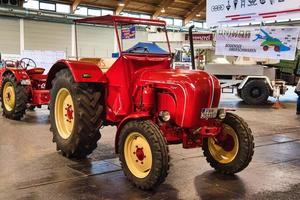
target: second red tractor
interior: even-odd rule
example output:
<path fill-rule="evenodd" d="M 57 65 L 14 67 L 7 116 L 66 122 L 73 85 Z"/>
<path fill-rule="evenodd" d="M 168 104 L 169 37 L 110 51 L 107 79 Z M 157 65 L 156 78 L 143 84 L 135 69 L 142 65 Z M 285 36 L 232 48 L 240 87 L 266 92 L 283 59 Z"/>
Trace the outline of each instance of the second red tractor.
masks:
<path fill-rule="evenodd" d="M 19 120 L 23 117 L 27 109 L 33 109 L 36 107 L 40 107 L 43 105 L 48 105 L 50 98 L 49 90 L 45 90 L 45 84 L 48 76 L 43 74 L 45 69 L 37 67 L 36 62 L 29 58 L 24 58 L 19 61 L 5 60 L 0 69 L 0 82 L 1 100 L 3 112 L 4 116 L 10 119 Z"/>

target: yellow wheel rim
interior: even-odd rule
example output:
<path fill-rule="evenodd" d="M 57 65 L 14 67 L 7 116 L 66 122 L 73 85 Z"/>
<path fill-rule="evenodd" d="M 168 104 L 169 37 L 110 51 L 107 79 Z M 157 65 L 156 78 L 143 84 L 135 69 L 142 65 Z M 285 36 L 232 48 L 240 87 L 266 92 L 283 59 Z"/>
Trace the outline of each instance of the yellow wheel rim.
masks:
<path fill-rule="evenodd" d="M 10 82 L 6 82 L 3 89 L 3 98 L 2 96 L 3 100 L 4 106 L 7 111 L 12 111 L 14 109 L 15 105 L 15 100 L 16 100 L 15 96 L 15 92 L 13 84 Z"/>
<path fill-rule="evenodd" d="M 55 114 L 55 120 L 56 126 L 58 130 L 59 135 L 64 139 L 68 139 L 71 136 L 74 125 L 75 116 L 74 111 L 74 105 L 71 94 L 70 93 L 66 88 L 63 88 L 58 91 L 55 101 L 55 106 L 54 110 Z"/>
<path fill-rule="evenodd" d="M 225 164 L 232 162 L 235 158 L 238 152 L 239 148 L 239 143 L 237 135 L 234 129 L 225 123 L 223 126 L 221 138 L 222 136 L 223 140 L 215 138 L 208 138 L 208 147 L 210 152 L 214 159 L 220 163 Z"/>
<path fill-rule="evenodd" d="M 132 132 L 127 136 L 124 147 L 124 154 L 126 163 L 129 169 L 134 176 L 140 178 L 144 178 L 150 173 L 152 165 L 152 154 L 151 149 L 149 144 L 144 136 L 137 132 Z"/>

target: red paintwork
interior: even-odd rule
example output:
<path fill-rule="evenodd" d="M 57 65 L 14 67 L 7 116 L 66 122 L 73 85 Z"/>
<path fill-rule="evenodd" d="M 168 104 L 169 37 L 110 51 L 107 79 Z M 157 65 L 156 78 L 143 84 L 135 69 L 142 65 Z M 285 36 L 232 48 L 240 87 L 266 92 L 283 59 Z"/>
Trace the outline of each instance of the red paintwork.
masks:
<path fill-rule="evenodd" d="M 55 77 L 55 74 L 62 69 L 67 68 L 69 68 L 73 76 L 75 82 L 99 83 L 106 83 L 107 81 L 103 73 L 99 67 L 95 64 L 94 63 L 78 61 L 66 60 L 58 60 L 53 66 L 50 70 L 48 74 L 48 78 L 46 83 L 46 87 L 47 89 L 51 88 L 52 82 L 52 81 Z M 83 74 L 88 74 L 92 76 L 84 79 Z"/>
<path fill-rule="evenodd" d="M 91 82 L 105 84 L 105 107 L 104 124 L 113 124 L 118 126 L 115 143 L 117 152 L 120 131 L 128 121 L 138 119 L 151 120 L 156 123 L 169 143 L 183 143 L 184 148 L 200 147 L 204 137 L 210 137 L 218 135 L 221 131 L 221 122 L 217 119 L 201 119 L 201 109 L 206 108 L 217 108 L 219 104 L 221 89 L 219 82 L 216 77 L 203 71 L 177 70 L 171 68 L 171 55 L 135 54 L 121 52 L 120 56 L 107 72 L 103 73 L 95 64 L 76 61 L 71 61 L 61 60 L 53 66 L 49 73 L 47 83 L 47 88 L 51 86 L 51 82 L 57 72 L 63 68 L 69 68 L 73 75 L 75 82 Z M 112 25 L 116 28 L 119 24 L 141 24 L 165 26 L 165 22 L 157 20 L 146 20 L 116 16 L 107 16 L 103 17 L 97 17 L 79 20 L 75 23 L 84 23 L 107 24 Z M 168 110 L 172 119 L 168 122 L 162 122 L 159 118 L 159 112 Z M 82 78 L 83 73 L 91 74 L 91 78 L 87 79 Z M 118 38 L 120 51 L 120 39 Z M 117 29 L 115 34 L 119 35 Z"/>
<path fill-rule="evenodd" d="M 28 104 L 34 106 L 48 105 L 50 101 L 50 95 L 49 90 L 45 90 L 45 86 L 47 78 L 47 77 L 48 76 L 43 74 L 45 70 L 44 68 L 34 68 L 26 70 L 20 67 L 4 67 L 0 69 L 0 89 L 2 86 L 2 78 L 8 73 L 9 73 L 13 74 L 17 81 L 17 82 L 21 82 L 23 80 L 30 80 L 31 84 L 27 86 L 25 86 L 28 93 Z"/>
<path fill-rule="evenodd" d="M 49 90 L 32 90 L 32 100 L 31 104 L 37 106 L 44 105 L 48 105 L 50 101 L 50 94 Z"/>

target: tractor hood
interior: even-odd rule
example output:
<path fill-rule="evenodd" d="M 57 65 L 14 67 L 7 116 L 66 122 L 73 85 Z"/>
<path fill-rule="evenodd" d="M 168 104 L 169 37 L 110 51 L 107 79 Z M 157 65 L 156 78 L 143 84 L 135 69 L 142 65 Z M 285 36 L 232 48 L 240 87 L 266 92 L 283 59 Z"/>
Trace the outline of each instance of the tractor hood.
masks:
<path fill-rule="evenodd" d="M 156 71 L 146 70 L 141 72 L 139 76 L 139 80 L 144 84 L 151 84 L 155 88 L 159 88 L 170 93 L 174 97 L 175 103 L 175 107 L 173 115 L 177 124 L 183 127 L 189 127 L 197 126 L 199 123 L 202 108 L 217 108 L 219 104 L 221 89 L 220 84 L 217 78 L 203 71 L 180 70 L 166 69 L 161 69 Z"/>

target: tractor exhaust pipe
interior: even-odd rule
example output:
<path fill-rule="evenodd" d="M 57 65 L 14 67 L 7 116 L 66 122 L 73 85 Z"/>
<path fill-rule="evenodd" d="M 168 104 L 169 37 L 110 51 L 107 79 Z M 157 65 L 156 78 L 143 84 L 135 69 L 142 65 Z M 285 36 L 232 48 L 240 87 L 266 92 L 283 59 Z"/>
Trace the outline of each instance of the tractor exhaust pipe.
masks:
<path fill-rule="evenodd" d="M 189 31 L 189 35 L 190 45 L 191 55 L 192 69 L 195 70 L 196 70 L 195 61 L 194 49 L 193 34 L 193 30 L 195 26 L 193 24 L 191 27 L 190 25 Z"/>

